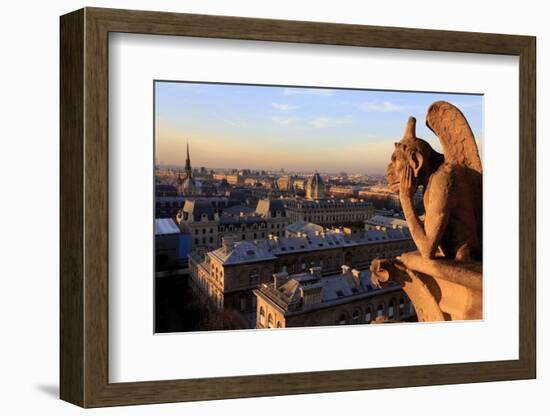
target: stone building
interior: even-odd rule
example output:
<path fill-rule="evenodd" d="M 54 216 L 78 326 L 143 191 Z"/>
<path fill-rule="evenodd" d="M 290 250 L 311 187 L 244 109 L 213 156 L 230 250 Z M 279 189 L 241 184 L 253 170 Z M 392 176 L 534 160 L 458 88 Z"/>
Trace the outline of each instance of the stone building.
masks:
<path fill-rule="evenodd" d="M 285 237 L 299 237 L 304 234 L 309 234 L 314 233 L 312 234 L 320 233 L 324 232 L 324 228 L 316 224 L 311 223 L 303 221 L 298 221 L 292 223 L 285 228 Z"/>
<path fill-rule="evenodd" d="M 155 196 L 155 218 L 170 218 L 175 219 L 182 206 L 184 203 L 186 197 L 181 195 L 176 196 Z"/>
<path fill-rule="evenodd" d="M 372 323 L 376 318 L 394 321 L 410 321 L 415 319 L 415 312 L 409 299 L 398 285 L 392 285 L 384 289 L 375 288 L 371 282 L 370 271 L 360 271 L 343 265 L 341 273 L 323 276 L 319 267 L 313 267 L 307 272 L 290 275 L 286 272 L 274 273 L 271 283 L 263 283 L 253 292 L 256 297 L 256 328 L 275 328 L 336 325 Z"/>
<path fill-rule="evenodd" d="M 389 188 L 377 185 L 359 191 L 358 196 L 373 203 L 374 206 L 379 209 L 388 209 L 401 210 L 401 204 L 399 199 L 399 195 L 389 190 Z M 413 201 L 415 208 L 421 212 L 423 212 L 423 187 L 419 186 L 413 197 Z"/>
<path fill-rule="evenodd" d="M 194 252 L 189 257 L 189 264 L 192 289 L 203 299 L 208 299 L 213 307 L 219 310 L 224 308 L 238 310 L 250 327 L 254 327 L 256 305 L 252 290 L 262 283 L 269 282 L 274 271 L 274 256 L 262 248 L 247 241 L 243 241 L 236 243 L 230 238 L 225 238 L 222 247 L 216 250 L 208 252 Z"/>
<path fill-rule="evenodd" d="M 325 227 L 356 224 L 362 224 L 374 215 L 374 206 L 369 202 L 356 199 L 328 199 L 314 200 L 292 199 L 284 199 L 287 213 L 292 222 L 300 221 L 311 222 Z"/>
<path fill-rule="evenodd" d="M 307 179 L 300 177 L 298 178 L 293 178 L 293 186 L 295 190 L 299 190 L 303 191 L 306 189 Z"/>
<path fill-rule="evenodd" d="M 391 258 L 408 251 L 416 250 L 408 229 L 366 230 L 359 239 L 351 239 L 343 233 L 336 231 L 304 233 L 291 237 L 278 237 L 273 235 L 269 238 L 252 241 L 236 241 L 232 236 L 224 239 L 221 247 L 212 251 L 205 250 L 192 254 L 189 258 L 190 275 L 195 287 L 210 298 L 215 306 L 222 308 L 230 308 L 239 310 L 251 325 L 255 325 L 256 298 L 251 290 L 263 283 L 270 283 L 273 273 L 300 273 L 312 267 L 320 267 L 323 274 L 333 274 L 338 272 L 344 263 L 358 269 L 367 269 L 373 259 L 378 257 Z"/>
<path fill-rule="evenodd" d="M 392 192 L 386 187 L 373 186 L 369 188 L 359 191 L 358 196 L 371 202 L 376 208 L 381 209 L 393 209 L 400 210 L 401 206 L 400 207 L 399 195 Z"/>
<path fill-rule="evenodd" d="M 194 248 L 203 247 L 213 249 L 220 247 L 224 236 L 236 241 L 247 241 L 266 238 L 271 234 L 275 236 L 283 236 L 285 228 L 290 222 L 283 204 L 280 200 L 259 200 L 255 211 L 251 213 L 242 212 L 236 215 L 232 212 L 215 210 L 210 200 L 202 199 L 186 200 L 183 207 L 176 218 L 181 230 L 190 234 Z"/>
<path fill-rule="evenodd" d="M 212 176 L 214 180 L 219 181 L 226 180 L 229 184 L 234 185 L 240 185 L 244 182 L 244 177 L 236 173 L 231 173 L 217 172 L 212 175 Z"/>
<path fill-rule="evenodd" d="M 278 188 L 282 191 L 292 191 L 294 186 L 294 184 L 293 177 L 289 175 L 284 175 L 286 176 L 282 176 L 277 179 L 277 184 Z"/>
<path fill-rule="evenodd" d="M 361 188 L 359 185 L 339 185 L 335 186 L 331 186 L 329 192 L 333 197 L 340 198 L 346 198 L 357 197 L 358 193 Z"/>
<path fill-rule="evenodd" d="M 369 219 L 365 221 L 365 230 L 375 229 L 381 229 L 392 228 L 399 228 L 408 227 L 406 220 L 399 218 L 389 217 L 381 215 L 375 215 Z"/>
<path fill-rule="evenodd" d="M 193 248 L 202 247 L 207 247 L 212 248 L 217 247 L 218 241 L 218 227 L 220 220 L 219 214 L 214 208 L 213 204 L 207 199 L 194 199 L 190 200 L 186 200 L 182 208 L 176 216 L 176 220 L 181 231 L 190 234 L 192 241 Z"/>
<path fill-rule="evenodd" d="M 325 185 L 320 175 L 316 171 L 316 173 L 308 178 L 305 186 L 306 196 L 307 199 L 320 199 L 325 198 Z"/>

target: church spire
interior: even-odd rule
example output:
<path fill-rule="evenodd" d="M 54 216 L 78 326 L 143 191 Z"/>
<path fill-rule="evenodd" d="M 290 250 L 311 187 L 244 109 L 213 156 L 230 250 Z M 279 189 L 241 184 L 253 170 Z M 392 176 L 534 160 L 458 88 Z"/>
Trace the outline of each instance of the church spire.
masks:
<path fill-rule="evenodd" d="M 189 147 L 189 143 L 187 141 L 187 152 L 185 168 L 186 177 L 188 178 L 192 178 L 192 171 L 190 159 Z"/>

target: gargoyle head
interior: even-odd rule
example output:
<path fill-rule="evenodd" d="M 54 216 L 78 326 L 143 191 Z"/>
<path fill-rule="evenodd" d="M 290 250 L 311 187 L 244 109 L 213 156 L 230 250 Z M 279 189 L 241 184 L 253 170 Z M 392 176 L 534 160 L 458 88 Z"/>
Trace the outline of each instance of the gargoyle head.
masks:
<path fill-rule="evenodd" d="M 387 172 L 386 177 L 389 189 L 395 193 L 399 193 L 401 177 L 406 166 L 410 166 L 416 180 L 417 185 L 424 182 L 424 177 L 429 175 L 430 161 L 434 152 L 431 146 L 425 141 L 416 136 L 416 119 L 413 117 L 409 117 L 408 122 L 403 137 L 400 142 L 394 143 L 395 147 L 391 157 L 391 160 L 387 168 Z"/>

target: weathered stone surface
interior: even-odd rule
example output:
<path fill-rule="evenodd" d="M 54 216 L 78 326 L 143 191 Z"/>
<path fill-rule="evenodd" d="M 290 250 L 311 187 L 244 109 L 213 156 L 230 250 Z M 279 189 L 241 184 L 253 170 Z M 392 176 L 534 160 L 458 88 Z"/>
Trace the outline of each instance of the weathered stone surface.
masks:
<path fill-rule="evenodd" d="M 373 283 L 380 287 L 385 287 L 390 280 L 400 285 L 407 294 L 414 306 L 419 320 L 424 322 L 433 321 L 482 319 L 482 285 L 481 262 L 467 263 L 444 259 L 425 259 L 418 253 L 408 253 L 395 260 L 375 260 L 371 267 Z"/>
<path fill-rule="evenodd" d="M 476 143 L 468 122 L 458 108 L 447 102 L 437 101 L 429 107 L 426 119 L 428 127 L 439 137 L 444 151 L 444 155 L 437 152 L 425 141 L 416 137 L 416 120 L 410 116 L 402 140 L 395 147 L 387 172 L 388 185 L 392 191 L 398 193 L 408 226 L 419 253 L 403 255 L 397 260 L 375 260 L 371 266 L 373 282 L 381 287 L 390 280 L 400 284 L 407 293 L 413 303 L 420 321 L 429 321 L 467 319 L 480 319 L 482 315 L 482 168 Z M 424 189 L 425 218 L 422 222 L 413 208 L 413 195 L 421 184 Z"/>

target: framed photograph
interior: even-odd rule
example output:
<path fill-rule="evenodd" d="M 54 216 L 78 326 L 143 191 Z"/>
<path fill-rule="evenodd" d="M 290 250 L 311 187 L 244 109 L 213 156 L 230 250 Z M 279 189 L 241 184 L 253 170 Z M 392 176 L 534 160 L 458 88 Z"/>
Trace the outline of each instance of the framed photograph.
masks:
<path fill-rule="evenodd" d="M 536 378 L 535 287 L 535 115 L 535 37 L 91 8 L 84 8 L 61 17 L 61 305 L 60 398 L 83 407 L 95 407 Z"/>

